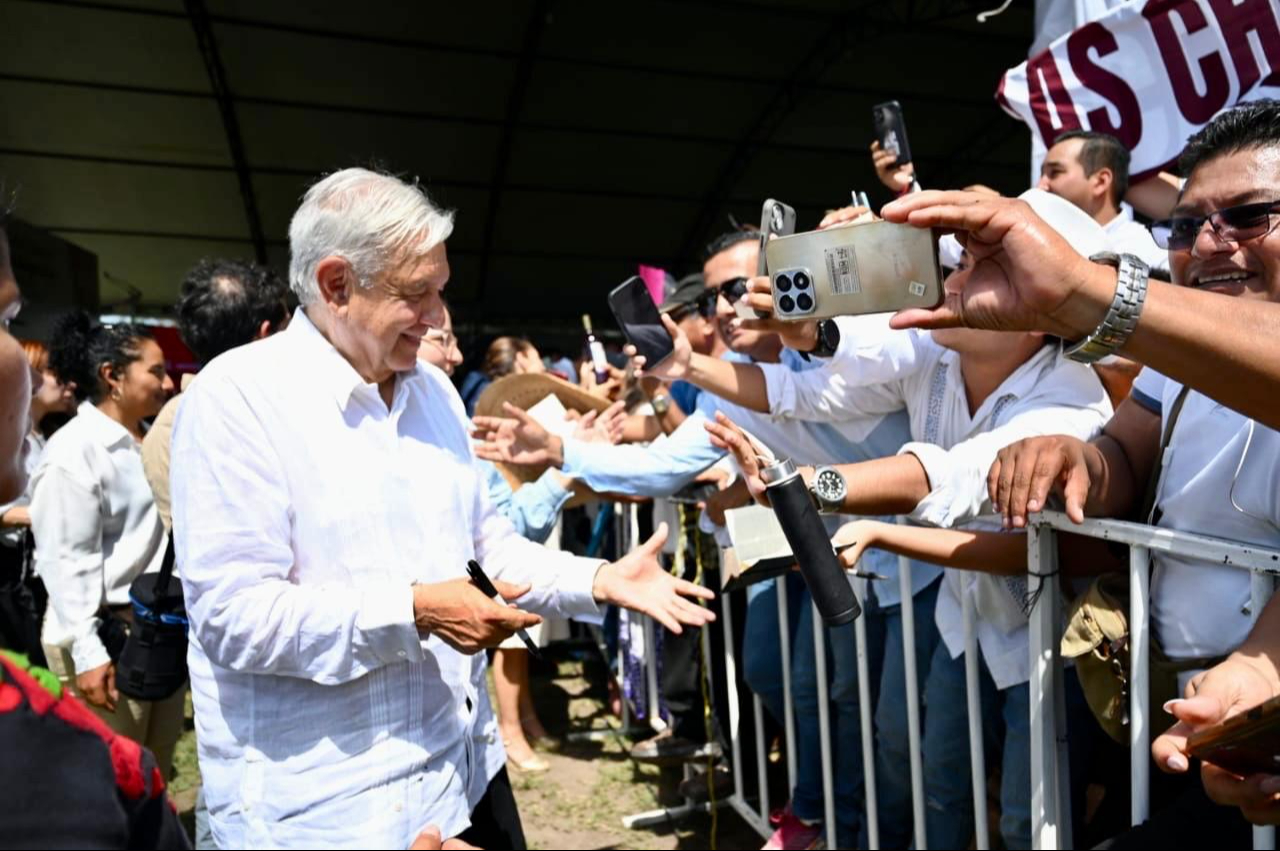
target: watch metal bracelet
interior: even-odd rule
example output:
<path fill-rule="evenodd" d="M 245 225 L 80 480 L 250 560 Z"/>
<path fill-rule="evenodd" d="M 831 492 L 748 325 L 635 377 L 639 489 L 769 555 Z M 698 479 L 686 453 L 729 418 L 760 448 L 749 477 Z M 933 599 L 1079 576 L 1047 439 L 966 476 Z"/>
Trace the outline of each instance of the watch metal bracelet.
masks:
<path fill-rule="evenodd" d="M 1117 268 L 1117 287 L 1111 304 L 1101 323 L 1086 338 L 1068 346 L 1064 352 L 1067 357 L 1078 362 L 1091 364 L 1115 352 L 1126 342 L 1136 326 L 1144 304 L 1148 283 L 1149 267 L 1134 255 L 1103 252 L 1088 258 L 1094 262 Z"/>

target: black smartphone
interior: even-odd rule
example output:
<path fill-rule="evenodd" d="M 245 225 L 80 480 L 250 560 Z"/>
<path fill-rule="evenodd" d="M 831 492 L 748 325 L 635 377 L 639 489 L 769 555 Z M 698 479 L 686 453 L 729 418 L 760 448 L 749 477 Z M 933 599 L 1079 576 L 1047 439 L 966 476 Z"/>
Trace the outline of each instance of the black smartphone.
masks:
<path fill-rule="evenodd" d="M 896 156 L 896 165 L 900 166 L 910 163 L 912 159 L 901 105 L 896 100 L 878 104 L 873 107 L 873 117 L 876 137 L 884 150 L 891 152 Z"/>
<path fill-rule="evenodd" d="M 672 353 L 674 345 L 671 337 L 662 323 L 660 314 L 643 280 L 637 276 L 633 276 L 611 291 L 608 297 L 608 303 L 625 337 L 645 359 L 645 367 L 650 368 L 659 363 Z"/>

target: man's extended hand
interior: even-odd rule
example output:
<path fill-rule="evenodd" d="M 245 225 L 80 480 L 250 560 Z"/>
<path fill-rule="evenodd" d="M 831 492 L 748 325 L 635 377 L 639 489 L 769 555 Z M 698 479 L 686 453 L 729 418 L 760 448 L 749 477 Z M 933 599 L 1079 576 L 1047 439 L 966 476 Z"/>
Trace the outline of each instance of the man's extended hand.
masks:
<path fill-rule="evenodd" d="M 716 619 L 712 611 L 685 598 L 714 599 L 714 593 L 709 589 L 675 577 L 661 566 L 659 555 L 667 537 L 667 526 L 663 522 L 647 542 L 619 561 L 600 566 L 593 585 L 593 595 L 596 601 L 610 603 L 649 615 L 673 633 L 681 634 L 681 625 L 700 626 Z"/>
<path fill-rule="evenodd" d="M 711 442 L 717 447 L 729 451 L 737 463 L 750 494 L 758 504 L 766 507 L 770 506 L 766 487 L 761 476 L 757 450 L 745 433 L 731 420 L 721 412 L 717 412 L 715 423 L 706 423 L 705 427 L 711 437 Z"/>
<path fill-rule="evenodd" d="M 538 615 L 500 604 L 486 597 L 469 579 L 459 579 L 413 586 L 414 621 L 421 632 L 434 634 L 458 651 L 469 655 L 500 644 L 519 629 L 532 627 L 542 621 Z M 508 601 L 514 601 L 530 590 L 528 583 L 517 585 L 493 579 L 494 588 Z"/>
<path fill-rule="evenodd" d="M 504 402 L 504 410 L 509 417 L 475 416 L 472 420 L 474 427 L 473 437 L 479 442 L 475 449 L 477 456 L 485 460 L 515 464 L 563 466 L 563 441 L 543 428 L 532 416 L 508 402 Z"/>

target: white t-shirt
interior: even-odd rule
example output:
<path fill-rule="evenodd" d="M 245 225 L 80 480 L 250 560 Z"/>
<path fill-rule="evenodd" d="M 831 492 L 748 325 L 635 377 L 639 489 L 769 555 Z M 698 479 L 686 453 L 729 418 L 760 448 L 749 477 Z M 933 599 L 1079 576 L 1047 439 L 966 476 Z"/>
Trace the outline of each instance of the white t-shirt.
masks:
<path fill-rule="evenodd" d="M 1188 393 L 1171 438 L 1157 497 L 1159 527 L 1280 549 L 1280 434 L 1198 393 Z M 1156 635 L 1164 652 L 1173 659 L 1217 656 L 1231 652 L 1245 639 L 1251 627 L 1251 584 L 1249 571 L 1169 554 L 1154 553 L 1151 613 Z M 1134 400 L 1149 407 L 1154 399 L 1160 402 L 1163 426 L 1182 386 L 1149 368 L 1143 370 L 1134 384 Z"/>

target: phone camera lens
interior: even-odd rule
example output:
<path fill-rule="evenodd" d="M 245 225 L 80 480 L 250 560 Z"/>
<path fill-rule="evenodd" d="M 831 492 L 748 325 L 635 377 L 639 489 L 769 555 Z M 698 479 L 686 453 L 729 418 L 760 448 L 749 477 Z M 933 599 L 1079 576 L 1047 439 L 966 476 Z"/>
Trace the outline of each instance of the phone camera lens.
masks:
<path fill-rule="evenodd" d="M 796 303 L 799 309 L 804 312 L 808 312 L 812 310 L 814 305 L 812 298 L 807 294 L 802 293 L 796 297 Z"/>
<path fill-rule="evenodd" d="M 794 285 L 797 290 L 803 290 L 808 288 L 810 284 L 809 276 L 803 272 L 797 272 L 794 276 Z"/>
<path fill-rule="evenodd" d="M 775 288 L 780 292 L 784 293 L 790 291 L 792 287 L 792 281 L 790 277 L 784 274 L 779 274 L 775 280 Z"/>
<path fill-rule="evenodd" d="M 795 308 L 795 300 L 790 296 L 783 295 L 779 300 L 779 306 L 784 313 L 791 313 Z"/>

